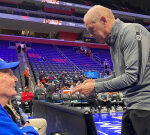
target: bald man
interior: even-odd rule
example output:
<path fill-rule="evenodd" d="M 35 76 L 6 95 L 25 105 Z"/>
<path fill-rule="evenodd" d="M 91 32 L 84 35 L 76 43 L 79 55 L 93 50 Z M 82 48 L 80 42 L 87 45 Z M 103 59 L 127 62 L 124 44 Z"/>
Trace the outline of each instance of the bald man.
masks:
<path fill-rule="evenodd" d="M 150 135 L 150 75 L 150 33 L 142 25 L 134 23 L 125 23 L 118 19 L 115 19 L 113 14 L 111 10 L 100 5 L 96 5 L 87 12 L 84 17 L 84 22 L 87 29 L 91 37 L 95 38 L 98 42 L 103 43 L 107 43 L 109 46 L 114 69 L 114 74 L 108 78 L 92 80 L 86 80 L 80 85 L 74 88 L 72 92 L 77 92 L 77 91 L 81 92 L 85 95 L 88 96 L 94 93 L 94 92 L 99 93 L 103 92 L 122 91 L 124 98 L 125 105 L 127 106 L 127 111 L 124 113 L 122 121 L 122 135 Z"/>

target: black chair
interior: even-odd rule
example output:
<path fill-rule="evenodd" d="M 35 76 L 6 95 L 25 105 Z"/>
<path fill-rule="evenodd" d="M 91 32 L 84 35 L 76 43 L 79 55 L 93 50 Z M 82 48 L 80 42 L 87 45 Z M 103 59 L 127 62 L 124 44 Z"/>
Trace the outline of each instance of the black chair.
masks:
<path fill-rule="evenodd" d="M 68 101 L 66 100 L 70 100 L 70 98 L 69 94 L 65 93 L 62 93 L 61 96 L 61 100 Z"/>
<path fill-rule="evenodd" d="M 73 101 L 74 100 L 78 100 L 79 98 L 80 97 L 76 94 L 74 93 L 70 95 L 70 99 Z"/>
<path fill-rule="evenodd" d="M 78 95 L 74 93 L 73 92 L 70 96 L 71 104 L 71 106 L 76 107 L 74 106 L 78 106 L 78 104 L 77 100 L 79 99 L 79 95 Z"/>
<path fill-rule="evenodd" d="M 58 93 L 53 93 L 52 96 L 51 100 L 52 98 L 52 102 L 60 102 L 61 98 L 60 99 L 60 94 Z"/>
<path fill-rule="evenodd" d="M 46 95 L 39 94 L 38 96 L 37 94 L 37 100 L 46 100 Z"/>
<path fill-rule="evenodd" d="M 80 93 L 79 96 L 79 100 L 87 100 L 87 98 L 84 94 Z"/>
<path fill-rule="evenodd" d="M 25 101 L 21 104 L 22 108 L 25 113 L 32 113 L 32 100 L 28 100 L 26 101 Z"/>
<path fill-rule="evenodd" d="M 46 98 L 46 100 L 47 98 L 50 103 L 52 100 L 52 96 L 55 90 L 55 85 L 50 85 L 52 86 L 48 86 L 46 89 L 47 93 Z"/>

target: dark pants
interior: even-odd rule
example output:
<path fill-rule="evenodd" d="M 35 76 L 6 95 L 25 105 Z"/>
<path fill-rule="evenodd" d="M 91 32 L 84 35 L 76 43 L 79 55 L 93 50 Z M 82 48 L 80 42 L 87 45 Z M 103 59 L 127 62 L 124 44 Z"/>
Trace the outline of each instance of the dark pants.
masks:
<path fill-rule="evenodd" d="M 122 128 L 121 135 L 150 135 L 150 111 L 142 110 L 128 110 L 124 112 L 122 119 Z"/>
<path fill-rule="evenodd" d="M 111 102 L 109 100 L 105 101 L 105 102 L 101 100 L 99 103 L 101 107 L 101 110 L 103 106 L 104 108 L 104 105 L 107 109 L 111 109 Z"/>
<path fill-rule="evenodd" d="M 93 106 L 95 110 L 98 109 L 100 110 L 99 104 L 99 100 L 97 99 L 88 99 L 88 104 L 90 105 L 90 109 L 92 109 Z"/>
<path fill-rule="evenodd" d="M 25 76 L 25 87 L 29 87 L 29 78 Z"/>

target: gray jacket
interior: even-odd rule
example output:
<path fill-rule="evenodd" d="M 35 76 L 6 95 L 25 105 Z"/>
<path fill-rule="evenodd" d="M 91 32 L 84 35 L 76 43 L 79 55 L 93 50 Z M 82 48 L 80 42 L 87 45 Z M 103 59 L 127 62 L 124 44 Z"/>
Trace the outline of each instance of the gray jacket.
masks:
<path fill-rule="evenodd" d="M 112 58 L 114 69 L 114 73 L 111 77 L 104 79 L 98 79 L 96 80 L 95 89 L 96 92 L 117 91 L 121 91 L 122 90 L 124 97 L 125 105 L 126 105 L 128 109 L 135 109 L 150 110 L 150 34 L 142 25 L 134 23 L 125 23 L 117 19 L 113 25 L 110 36 L 109 36 L 108 40 L 108 44 L 110 47 L 111 58 Z M 141 49 L 139 49 L 139 47 L 138 43 L 139 43 L 138 39 L 141 39 Z M 140 35 L 140 36 L 135 35 L 138 31 Z M 141 64 L 140 62 L 141 59 Z"/>

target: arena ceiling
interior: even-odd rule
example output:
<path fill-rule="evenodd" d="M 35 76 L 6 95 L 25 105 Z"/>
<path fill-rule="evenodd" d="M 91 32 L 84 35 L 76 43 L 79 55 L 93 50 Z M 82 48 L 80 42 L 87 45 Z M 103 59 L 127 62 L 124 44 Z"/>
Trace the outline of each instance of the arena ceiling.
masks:
<path fill-rule="evenodd" d="M 72 2 L 77 3 L 85 3 L 91 5 L 91 6 L 96 4 L 100 4 L 104 6 L 108 7 L 115 10 L 120 10 L 122 8 L 128 8 L 130 9 L 131 7 L 131 11 L 133 8 L 136 12 L 137 9 L 137 13 L 143 14 L 143 12 L 147 14 L 148 15 L 150 15 L 150 1 L 148 0 L 81 0 L 77 1 L 75 0 L 71 0 Z M 65 0 L 66 2 L 68 1 L 66 0 Z"/>
<path fill-rule="evenodd" d="M 112 5 L 112 8 L 117 8 L 124 7 L 128 8 L 132 7 L 137 9 L 146 11 L 150 12 L 150 1 L 148 0 L 69 0 L 71 1 L 65 0 L 61 0 L 64 1 L 68 2 L 81 3 L 90 2 L 92 5 L 99 4 L 107 6 L 107 5 L 110 6 Z M 24 1 L 26 1 L 31 2 L 35 0 L 0 0 L 1 1 L 6 1 L 4 2 L 8 1 L 12 3 L 17 2 L 15 3 L 20 3 Z M 150 13 L 149 14 L 150 16 Z"/>
<path fill-rule="evenodd" d="M 49 33 L 51 31 L 55 31 L 56 33 L 61 30 L 59 29 L 70 32 L 83 33 L 86 35 L 88 35 L 87 31 L 85 29 L 73 28 L 74 27 L 57 26 L 45 24 L 36 23 L 28 22 L 19 21 L 11 20 L 8 21 L 7 19 L 0 19 L 1 20 L 1 24 L 0 28 L 3 29 L 7 28 L 11 29 L 15 29 L 22 30 L 26 29 L 30 31 L 41 32 Z M 114 7 L 118 8 L 122 7 L 120 6 L 121 4 L 125 6 L 121 6 L 124 7 L 130 7 L 131 5 L 137 8 L 139 7 L 139 9 L 145 8 L 145 10 L 149 8 L 148 12 L 149 10 L 150 12 L 150 1 L 146 0 L 142 0 L 142 3 L 141 0 L 90 0 L 95 4 L 99 4 L 103 3 L 105 7 L 105 4 L 113 4 Z M 135 22 L 139 23 L 144 24 L 145 21 L 146 23 L 145 27 L 150 25 L 150 20 L 138 18 L 137 16 L 137 18 L 127 15 L 123 15 L 115 14 L 115 16 L 126 20 L 130 22 Z M 35 0 L 6 0 L 8 1 L 15 2 L 19 2 L 28 1 L 32 2 Z M 84 13 L 85 13 L 87 9 L 78 9 L 77 11 Z M 77 1 L 75 0 L 71 0 L 68 2 L 73 2 L 77 3 Z M 1 1 L 6 1 L 4 0 L 0 0 Z M 65 0 L 67 1 L 69 0 Z M 117 10 L 116 8 L 115 10 Z"/>

